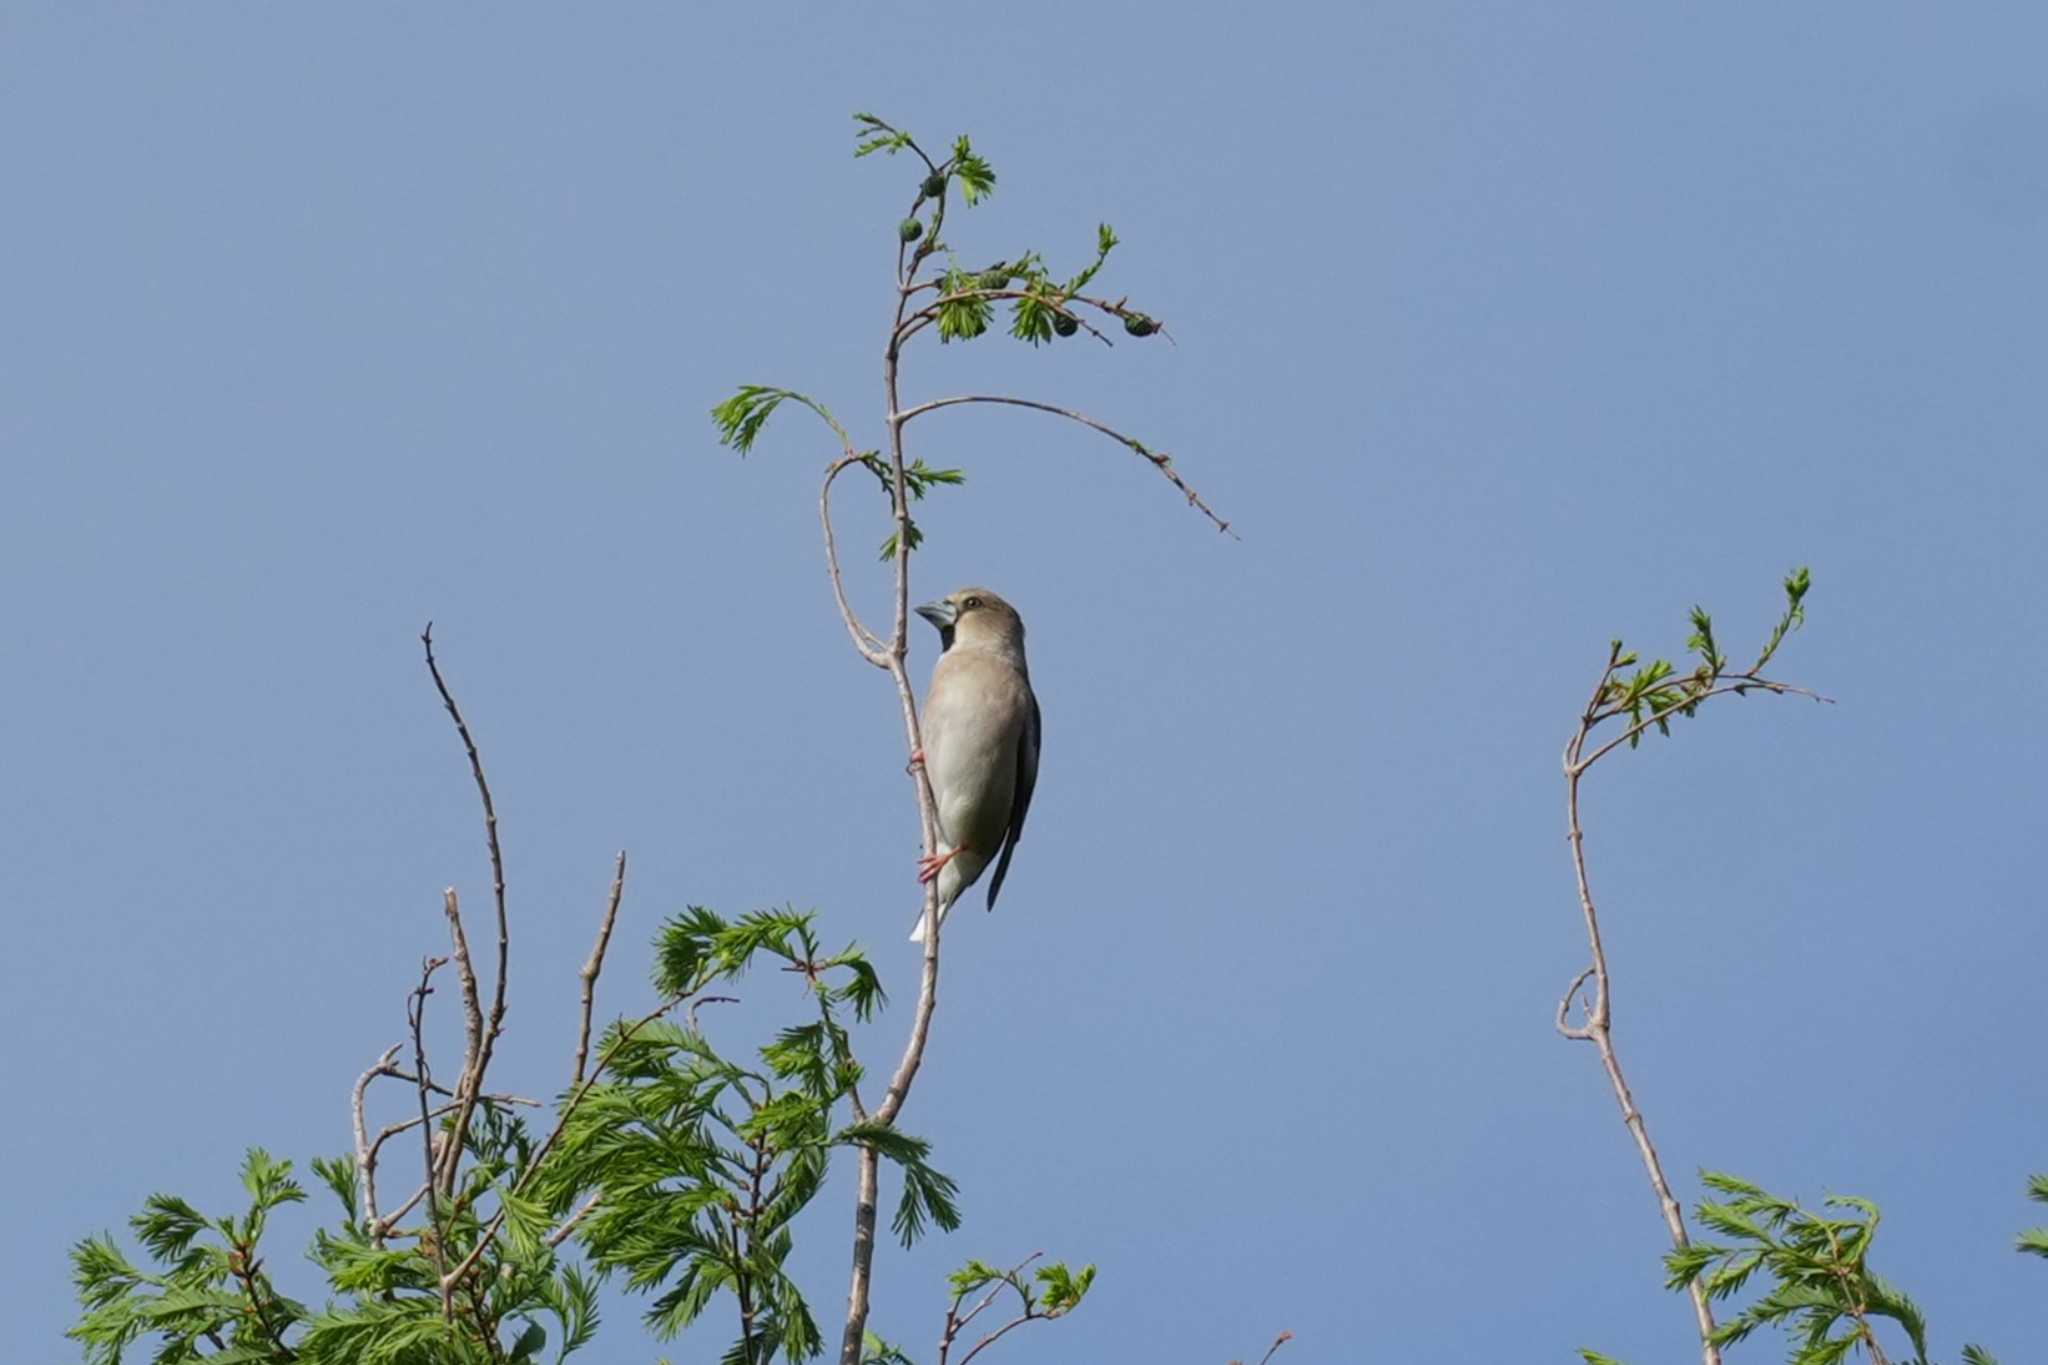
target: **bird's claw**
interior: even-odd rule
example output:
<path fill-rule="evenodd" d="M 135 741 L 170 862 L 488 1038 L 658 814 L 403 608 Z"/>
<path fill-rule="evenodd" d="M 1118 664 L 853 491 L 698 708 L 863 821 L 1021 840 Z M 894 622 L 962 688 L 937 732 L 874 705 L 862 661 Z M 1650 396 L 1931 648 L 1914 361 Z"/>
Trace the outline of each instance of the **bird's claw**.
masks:
<path fill-rule="evenodd" d="M 918 880 L 921 885 L 931 882 L 957 854 L 958 849 L 922 857 L 918 861 Z"/>

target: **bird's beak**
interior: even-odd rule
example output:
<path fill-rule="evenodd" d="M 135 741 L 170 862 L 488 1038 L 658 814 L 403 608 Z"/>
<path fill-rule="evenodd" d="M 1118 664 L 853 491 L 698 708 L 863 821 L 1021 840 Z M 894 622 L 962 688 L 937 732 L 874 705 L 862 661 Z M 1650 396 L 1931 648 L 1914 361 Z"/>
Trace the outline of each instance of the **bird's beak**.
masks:
<path fill-rule="evenodd" d="M 920 605 L 915 608 L 916 613 L 925 619 L 943 633 L 950 630 L 956 622 L 959 610 L 952 603 L 941 600 Z"/>

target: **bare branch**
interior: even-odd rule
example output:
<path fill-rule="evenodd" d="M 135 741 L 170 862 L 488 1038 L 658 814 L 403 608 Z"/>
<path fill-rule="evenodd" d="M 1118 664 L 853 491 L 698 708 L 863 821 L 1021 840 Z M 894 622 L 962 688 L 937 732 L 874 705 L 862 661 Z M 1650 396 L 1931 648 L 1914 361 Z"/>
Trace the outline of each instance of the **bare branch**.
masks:
<path fill-rule="evenodd" d="M 494 906 L 498 935 L 496 976 L 489 1020 L 465 1065 L 457 1096 L 463 1107 L 454 1126 L 455 1139 L 450 1148 L 441 1177 L 445 1188 L 452 1190 L 462 1150 L 466 1144 L 469 1122 L 503 1024 L 508 976 L 509 938 L 502 853 L 494 802 L 477 747 L 464 718 L 438 666 L 433 647 L 430 621 L 420 637 L 431 678 L 463 742 L 483 811 L 493 879 Z M 447 902 L 455 932 L 460 936 L 460 924 L 451 889 Z"/>
<path fill-rule="evenodd" d="M 1002 395 L 964 395 L 928 401 L 892 415 L 892 425 L 898 427 L 918 416 L 947 407 L 976 403 L 1015 406 L 1043 412 L 1076 422 L 1122 444 L 1149 462 L 1182 493 L 1190 505 L 1196 508 L 1222 533 L 1234 535 L 1229 523 L 1220 518 L 1172 466 L 1170 456 L 1081 413 L 1044 402 Z"/>
<path fill-rule="evenodd" d="M 379 1238 L 389 1235 L 399 1222 L 430 1193 L 430 1185 L 424 1181 L 400 1206 L 384 1217 L 373 1231 L 374 1235 Z"/>
<path fill-rule="evenodd" d="M 466 1135 L 470 1108 L 468 1101 L 479 1075 L 484 1025 L 477 982 L 462 920 L 456 890 L 450 886 L 444 890 L 444 911 L 449 923 L 454 961 L 457 967 L 464 1012 L 466 1043 L 463 1066 L 455 1092 L 455 1104 L 460 1115 L 453 1132 Z M 443 1150 L 437 1175 L 446 1193 L 452 1193 L 456 1168 L 460 1160 L 462 1141 L 449 1142 Z"/>
<path fill-rule="evenodd" d="M 548 1235 L 545 1241 L 550 1248 L 557 1247 L 573 1233 L 575 1229 L 600 1201 L 601 1191 L 590 1195 L 580 1207 L 565 1221 Z"/>
<path fill-rule="evenodd" d="M 1283 1330 L 1276 1337 L 1272 1344 L 1261 1358 L 1259 1365 L 1267 1365 L 1280 1347 L 1293 1339 L 1292 1331 Z"/>
<path fill-rule="evenodd" d="M 614 875 L 605 911 L 590 955 L 579 972 L 581 1016 L 572 1072 L 572 1085 L 582 1081 L 587 1055 L 594 1000 L 595 985 L 600 973 L 622 896 L 627 854 L 623 849 L 617 854 Z"/>
<path fill-rule="evenodd" d="M 351 1107 L 359 1190 L 365 1226 L 374 1229 L 379 1220 L 375 1179 L 376 1150 L 368 1139 L 365 1114 L 366 1093 L 369 1086 L 377 1077 L 393 1074 L 393 1062 L 403 1043 L 390 1046 L 372 1066 L 361 1075 L 353 1087 Z"/>
<path fill-rule="evenodd" d="M 1595 975 L 1595 969 L 1590 966 L 1580 972 L 1559 1002 L 1556 1017 L 1556 1026 L 1559 1033 L 1569 1039 L 1591 1041 L 1592 1035 L 1588 1028 L 1572 1026 L 1567 1022 L 1572 1002 L 1586 982 Z M 1588 1012 L 1590 1017 L 1596 1008 L 1589 1003 Z"/>
<path fill-rule="evenodd" d="M 846 454 L 828 466 L 819 494 L 819 512 L 825 546 L 829 576 L 836 603 L 853 644 L 863 659 L 879 668 L 888 669 L 889 660 L 883 643 L 860 622 L 845 593 L 829 502 L 832 484 L 844 470 L 862 461 L 848 443 Z M 899 552 L 906 538 L 899 532 Z"/>
<path fill-rule="evenodd" d="M 436 1151 L 428 1104 L 428 1070 L 422 1035 L 426 998 L 431 992 L 430 980 L 434 972 L 446 963 L 446 959 L 429 957 L 423 961 L 420 982 L 408 1001 L 408 1013 L 415 1056 L 415 1069 L 422 1136 L 426 1191 L 429 1207 L 432 1259 L 441 1278 L 440 1297 L 444 1320 L 453 1321 L 453 1304 L 445 1269 L 445 1243 L 446 1233 L 436 1192 Z"/>

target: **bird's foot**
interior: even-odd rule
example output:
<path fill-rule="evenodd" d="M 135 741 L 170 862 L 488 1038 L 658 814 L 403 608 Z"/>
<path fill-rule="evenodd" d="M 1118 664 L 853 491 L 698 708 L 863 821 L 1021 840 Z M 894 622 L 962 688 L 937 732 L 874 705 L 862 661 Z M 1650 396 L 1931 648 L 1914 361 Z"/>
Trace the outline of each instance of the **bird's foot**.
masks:
<path fill-rule="evenodd" d="M 943 853 L 922 857 L 918 861 L 918 880 L 920 884 L 926 884 L 933 880 L 953 858 L 957 856 L 960 850 L 956 848 Z"/>
<path fill-rule="evenodd" d="M 925 765 L 926 761 L 925 751 L 921 746 L 911 751 L 906 767 L 907 771 L 914 772 Z"/>

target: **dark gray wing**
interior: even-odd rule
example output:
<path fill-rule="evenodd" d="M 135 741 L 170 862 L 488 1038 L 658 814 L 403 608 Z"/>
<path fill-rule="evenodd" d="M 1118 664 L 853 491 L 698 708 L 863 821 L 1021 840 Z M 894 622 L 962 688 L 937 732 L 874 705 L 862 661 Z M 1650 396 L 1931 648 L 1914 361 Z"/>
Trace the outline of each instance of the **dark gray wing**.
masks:
<path fill-rule="evenodd" d="M 987 908 L 992 911 L 1007 871 L 1014 848 L 1020 837 L 1036 785 L 1041 745 L 1041 720 L 1039 707 L 1034 693 L 1029 695 L 1029 711 L 1020 741 L 1015 789 L 1012 802 L 1010 821 L 1005 840 L 989 889 Z"/>

